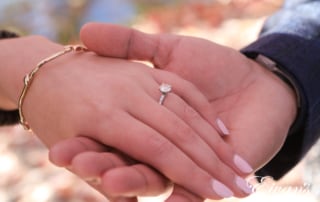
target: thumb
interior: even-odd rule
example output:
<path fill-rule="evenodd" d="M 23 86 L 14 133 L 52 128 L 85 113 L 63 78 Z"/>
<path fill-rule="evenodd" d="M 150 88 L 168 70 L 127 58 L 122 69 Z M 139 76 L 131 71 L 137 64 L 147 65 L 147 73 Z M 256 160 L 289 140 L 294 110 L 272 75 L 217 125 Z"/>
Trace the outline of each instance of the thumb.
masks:
<path fill-rule="evenodd" d="M 162 64 L 166 64 L 169 57 L 169 53 L 173 46 L 172 40 L 175 40 L 175 37 L 167 35 L 151 34 L 147 34 L 137 30 L 117 25 L 110 24 L 96 23 L 88 23 L 81 28 L 80 37 L 82 41 L 90 50 L 95 52 L 100 55 L 110 57 L 138 60 L 148 61 L 159 67 Z"/>

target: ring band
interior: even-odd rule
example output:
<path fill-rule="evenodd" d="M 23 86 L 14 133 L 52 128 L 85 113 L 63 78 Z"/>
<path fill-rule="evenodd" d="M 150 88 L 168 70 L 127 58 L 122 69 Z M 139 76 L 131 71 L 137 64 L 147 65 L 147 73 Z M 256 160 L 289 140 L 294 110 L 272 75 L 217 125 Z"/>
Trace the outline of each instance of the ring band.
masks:
<path fill-rule="evenodd" d="M 166 96 L 170 91 L 171 93 L 172 88 L 171 85 L 164 83 L 162 83 L 159 88 L 160 92 L 162 93 L 159 100 L 159 104 L 162 105 L 163 105 L 164 99 L 165 101 Z"/>

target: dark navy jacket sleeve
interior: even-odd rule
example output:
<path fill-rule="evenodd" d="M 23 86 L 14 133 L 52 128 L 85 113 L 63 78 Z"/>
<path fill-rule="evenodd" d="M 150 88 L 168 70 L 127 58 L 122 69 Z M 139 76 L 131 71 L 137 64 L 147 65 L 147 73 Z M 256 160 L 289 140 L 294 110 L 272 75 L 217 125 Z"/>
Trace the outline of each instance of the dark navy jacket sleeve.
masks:
<path fill-rule="evenodd" d="M 257 172 L 258 175 L 263 176 L 269 175 L 277 179 L 281 177 L 298 163 L 312 146 L 319 137 L 320 131 L 320 0 L 287 0 L 281 9 L 267 20 L 257 41 L 256 41 L 240 51 L 249 57 L 254 58 L 259 54 L 264 55 L 277 62 L 281 68 L 291 76 L 299 90 L 301 98 L 301 105 L 297 119 L 289 132 L 288 136 L 284 145 L 280 151 L 270 162 Z"/>

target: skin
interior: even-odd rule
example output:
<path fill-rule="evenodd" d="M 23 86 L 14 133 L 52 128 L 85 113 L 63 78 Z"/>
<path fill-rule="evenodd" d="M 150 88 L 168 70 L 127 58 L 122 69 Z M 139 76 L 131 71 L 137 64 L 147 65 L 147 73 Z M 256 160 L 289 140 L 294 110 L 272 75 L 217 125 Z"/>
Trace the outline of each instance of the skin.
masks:
<path fill-rule="evenodd" d="M 119 151 L 113 158 L 118 159 L 113 166 L 131 165 L 134 173 L 140 169 L 149 176 L 146 181 L 153 180 L 155 185 L 145 191 L 155 193 L 167 186 L 167 179 L 176 183 L 202 198 L 220 199 L 221 197 L 212 189 L 212 182 L 220 181 L 230 188 L 239 197 L 246 195 L 234 182 L 236 176 L 245 174 L 234 165 L 233 159 L 236 154 L 230 146 L 226 144 L 215 129 L 215 124 L 207 121 L 212 118 L 217 119 L 216 111 L 212 109 L 206 97 L 191 83 L 170 72 L 150 68 L 140 63 L 119 59 L 102 57 L 90 52 L 84 53 L 69 53 L 45 64 L 37 74 L 25 98 L 23 110 L 26 119 L 34 132 L 49 148 L 57 142 L 71 138 L 87 138 L 84 144 L 87 151 L 101 152 L 100 145 L 95 145 L 93 150 L 85 144 L 90 139 L 97 143 L 108 146 Z M 5 51 L 0 54 L 1 62 L 1 74 L 0 83 L 3 102 L 0 107 L 4 109 L 13 109 L 17 108 L 18 99 L 23 86 L 22 78 L 34 68 L 38 62 L 63 49 L 61 45 L 51 42 L 44 38 L 36 36 L 30 36 L 17 39 L 2 40 L 0 45 Z M 159 86 L 162 82 L 171 84 L 175 87 L 165 100 L 165 106 L 159 105 L 158 100 L 160 96 Z M 88 158 L 83 154 L 81 158 L 72 158 L 71 164 L 75 165 L 74 171 L 79 174 L 82 163 L 95 158 Z M 133 184 L 123 190 L 121 185 L 113 191 L 122 193 L 126 190 L 131 189 L 127 196 L 137 192 L 131 190 L 137 186 Z M 132 160 L 125 159 L 120 161 L 123 157 L 119 153 L 127 154 L 138 163 L 132 165 Z M 101 191 L 109 190 L 110 184 L 104 183 Z M 59 165 L 70 166 L 55 161 L 55 157 L 51 154 L 51 159 Z M 19 60 L 8 60 L 5 58 L 14 58 L 19 54 Z M 192 181 L 186 178 L 191 173 L 193 177 Z M 108 165 L 104 165 L 103 170 L 108 169 Z M 96 172 L 96 167 L 92 170 L 87 172 Z M 78 147 L 70 148 L 77 151 Z M 122 170 L 120 174 L 127 173 Z"/>
<path fill-rule="evenodd" d="M 253 61 L 248 59 L 237 51 L 202 39 L 172 35 L 150 35 L 131 29 L 114 25 L 91 23 L 82 28 L 81 39 L 88 48 L 103 56 L 131 60 L 150 61 L 156 68 L 172 72 L 193 83 L 208 99 L 211 107 L 222 120 L 230 131 L 230 135 L 224 138 L 225 142 L 232 146 L 235 151 L 244 157 L 256 170 L 270 160 L 282 146 L 291 125 L 296 117 L 297 107 L 295 94 L 291 88 L 276 76 Z M 137 200 L 133 198 L 138 195 L 147 195 L 163 191 L 165 183 L 159 179 L 160 175 L 147 165 L 136 164 L 149 171 L 143 174 L 139 173 L 134 174 L 134 168 L 128 162 L 126 166 L 114 164 L 110 167 L 102 169 L 99 175 L 94 175 L 102 178 L 102 192 L 107 196 L 111 196 L 116 200 Z M 66 164 L 71 165 L 73 169 L 86 170 L 86 163 L 91 161 L 85 158 L 90 149 L 86 149 L 76 154 L 67 156 L 57 152 L 58 148 L 61 152 L 66 148 L 58 144 L 52 154 L 53 159 L 64 159 Z M 195 190 L 187 189 L 177 182 L 173 181 L 174 185 L 174 191 L 167 201 L 203 201 L 201 194 Z M 135 181 L 134 186 L 127 187 L 128 181 Z M 94 154 L 95 158 L 104 153 L 100 151 Z M 214 126 L 215 119 L 207 119 Z M 95 172 L 84 172 L 88 177 Z M 70 142 L 77 142 L 77 139 L 69 139 Z M 128 176 L 125 174 L 131 170 L 132 175 Z M 80 163 L 74 165 L 74 158 Z M 120 186 L 113 186 L 116 182 Z M 211 141 L 207 139 L 209 146 Z M 100 165 L 96 164 L 96 170 Z M 176 164 L 171 168 L 175 169 Z"/>

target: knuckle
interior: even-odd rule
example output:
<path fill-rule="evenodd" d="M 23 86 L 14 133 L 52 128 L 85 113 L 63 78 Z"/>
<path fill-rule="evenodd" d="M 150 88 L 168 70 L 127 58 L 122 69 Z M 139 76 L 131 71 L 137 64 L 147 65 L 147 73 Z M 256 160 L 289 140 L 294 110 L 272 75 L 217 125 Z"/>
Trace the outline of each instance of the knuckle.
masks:
<path fill-rule="evenodd" d="M 90 117 L 89 117 L 91 121 L 97 123 L 102 123 L 106 121 L 104 120 L 108 120 L 110 121 L 114 117 L 116 109 L 114 108 L 109 105 L 104 105 L 100 103 L 96 103 L 91 105 L 89 110 L 91 111 L 88 113 L 86 113 L 92 116 Z"/>

